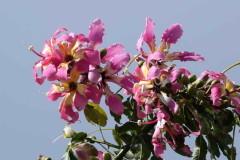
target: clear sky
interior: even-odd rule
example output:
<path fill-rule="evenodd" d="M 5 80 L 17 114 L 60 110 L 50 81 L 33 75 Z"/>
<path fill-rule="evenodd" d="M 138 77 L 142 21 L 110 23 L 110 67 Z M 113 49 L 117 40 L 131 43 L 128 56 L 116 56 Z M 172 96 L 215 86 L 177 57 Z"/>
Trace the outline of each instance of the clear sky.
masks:
<path fill-rule="evenodd" d="M 221 0 L 151 0 L 147 1 L 139 0 L 121 0 L 117 1 L 111 0 L 94 1 L 72 0 L 67 1 L 59 0 L 0 0 L 0 53 L 1 57 L 0 70 L 1 75 L 0 84 L 0 98 L 1 102 L 0 121 L 0 160 L 32 160 L 37 159 L 38 154 L 44 154 L 49 156 L 56 160 L 59 160 L 64 153 L 68 140 L 62 139 L 52 144 L 51 142 L 62 133 L 62 129 L 66 123 L 59 118 L 58 107 L 58 102 L 48 102 L 44 94 L 48 91 L 49 84 L 41 86 L 34 82 L 32 71 L 33 63 L 39 59 L 27 50 L 27 46 L 20 41 L 24 41 L 29 44 L 34 45 L 36 50 L 40 51 L 45 41 L 54 33 L 56 29 L 63 26 L 76 33 L 87 33 L 90 22 L 97 18 L 103 19 L 106 28 L 103 45 L 100 47 L 106 47 L 113 43 L 118 42 L 122 44 L 126 47 L 126 51 L 130 52 L 132 56 L 137 54 L 136 47 L 136 42 L 143 30 L 145 25 L 145 17 L 151 17 L 156 23 L 155 33 L 159 41 L 162 32 L 172 24 L 179 23 L 183 25 L 184 32 L 183 36 L 173 48 L 172 46 L 172 51 L 193 51 L 205 57 L 206 62 L 197 62 L 179 63 L 180 66 L 188 67 L 192 73 L 198 74 L 207 69 L 220 72 L 233 63 L 240 61 L 240 0 L 231 0 L 227 1 Z M 236 67 L 227 73 L 230 78 L 240 84 L 240 67 Z M 97 129 L 84 124 L 84 117 L 81 115 L 82 122 L 73 127 L 78 131 L 84 131 L 89 132 Z M 188 158 L 176 156 L 170 149 L 166 153 L 165 158 L 169 160 L 179 159 L 183 160 Z M 238 157 L 240 160 L 240 134 L 238 132 L 236 141 Z M 109 119 L 109 126 L 114 125 Z M 190 146 L 195 145 L 190 141 Z"/>

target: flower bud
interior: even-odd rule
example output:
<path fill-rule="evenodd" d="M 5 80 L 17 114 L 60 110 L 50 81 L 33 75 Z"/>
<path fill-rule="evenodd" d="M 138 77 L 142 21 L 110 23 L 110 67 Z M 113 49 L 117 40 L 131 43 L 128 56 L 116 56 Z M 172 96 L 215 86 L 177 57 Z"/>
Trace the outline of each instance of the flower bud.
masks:
<path fill-rule="evenodd" d="M 64 134 L 64 138 L 73 138 L 76 133 L 70 126 L 66 125 L 63 130 Z"/>
<path fill-rule="evenodd" d="M 194 84 L 196 85 L 197 89 L 198 88 L 202 87 L 205 83 L 205 82 L 201 80 L 197 80 L 197 82 L 196 80 Z"/>
<path fill-rule="evenodd" d="M 140 68 L 143 64 L 145 62 L 141 60 L 139 61 L 137 62 L 139 63 L 137 63 Z"/>
<path fill-rule="evenodd" d="M 181 76 L 181 81 L 183 85 L 185 85 L 189 84 L 189 79 L 187 75 L 183 74 Z"/>
<path fill-rule="evenodd" d="M 194 94 L 196 90 L 195 86 L 193 85 L 189 85 L 187 89 L 187 92 L 190 94 Z"/>
<path fill-rule="evenodd" d="M 226 99 L 227 100 L 223 100 L 222 107 L 229 107 L 231 104 L 230 100 Z"/>
<path fill-rule="evenodd" d="M 191 75 L 188 77 L 191 84 L 192 83 L 195 81 L 196 81 L 197 78 L 196 75 L 192 75 L 194 74 Z"/>
<path fill-rule="evenodd" d="M 107 49 L 105 48 L 100 50 L 100 54 L 101 60 L 107 53 Z"/>
<path fill-rule="evenodd" d="M 112 160 L 112 158 L 110 154 L 108 152 L 104 152 L 103 155 L 103 159 L 106 160 Z"/>

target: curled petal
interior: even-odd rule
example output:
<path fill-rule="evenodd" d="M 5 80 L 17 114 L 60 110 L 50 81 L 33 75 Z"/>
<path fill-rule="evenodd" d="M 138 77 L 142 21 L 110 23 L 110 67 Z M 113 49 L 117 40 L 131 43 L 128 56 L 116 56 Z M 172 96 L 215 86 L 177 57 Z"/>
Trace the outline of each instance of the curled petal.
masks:
<path fill-rule="evenodd" d="M 156 51 L 155 50 L 155 43 L 156 37 L 155 39 L 154 31 L 155 23 L 149 18 L 147 18 L 146 21 L 145 31 L 142 36 L 143 36 L 143 40 L 148 44 L 152 52 Z"/>
<path fill-rule="evenodd" d="M 55 36 L 59 35 L 63 30 L 68 31 L 68 29 L 64 27 L 60 27 L 52 36 L 54 39 L 55 37 Z"/>
<path fill-rule="evenodd" d="M 178 114 L 179 108 L 179 107 L 177 103 L 171 98 L 166 95 L 167 94 L 163 92 L 162 91 L 160 95 L 159 93 L 159 97 L 164 104 L 169 107 L 172 112 L 176 114 L 177 112 Z"/>
<path fill-rule="evenodd" d="M 41 83 L 42 85 L 45 79 L 45 77 L 38 77 L 38 72 L 37 74 L 38 69 L 42 69 L 42 67 L 41 60 L 40 60 L 36 62 L 33 68 L 33 74 L 36 82 L 41 85 Z"/>
<path fill-rule="evenodd" d="M 103 62 L 101 63 L 105 63 L 110 60 L 116 55 L 124 51 L 125 48 L 120 44 L 116 43 L 107 48 L 107 54 L 103 57 L 101 61 Z"/>
<path fill-rule="evenodd" d="M 140 106 L 138 106 L 136 107 L 137 111 L 137 117 L 141 119 L 145 118 L 146 116 L 146 115 L 140 108 Z"/>
<path fill-rule="evenodd" d="M 154 150 L 154 154 L 158 157 L 162 157 L 164 153 L 165 144 L 164 146 L 163 142 L 161 143 L 160 143 L 156 141 L 152 141 L 153 147 L 154 147 L 153 150 Z"/>
<path fill-rule="evenodd" d="M 168 28 L 166 29 L 162 35 L 162 40 L 163 40 L 169 44 L 175 44 L 177 41 L 182 35 L 183 31 L 181 25 L 177 24 L 174 24 L 172 25 Z"/>
<path fill-rule="evenodd" d="M 71 93 L 69 94 L 68 94 L 64 97 L 60 103 L 59 107 L 60 117 L 61 118 L 71 123 L 73 123 L 77 121 L 79 117 L 79 116 L 78 112 L 74 112 L 73 108 L 73 104 L 72 104 L 73 102 L 72 97 L 73 99 L 73 95 Z"/>
<path fill-rule="evenodd" d="M 104 34 L 104 25 L 100 19 L 96 19 L 96 20 L 92 22 L 89 28 L 88 38 L 93 42 L 93 48 L 95 48 L 102 43 L 102 38 Z"/>
<path fill-rule="evenodd" d="M 87 61 L 83 59 L 75 63 L 76 68 L 79 73 L 82 74 L 80 73 L 85 73 L 89 71 L 89 65 L 90 65 L 88 61 L 87 63 Z"/>
<path fill-rule="evenodd" d="M 113 75 L 113 77 L 112 75 L 110 79 L 107 80 L 109 81 L 117 84 L 128 91 L 129 92 L 131 93 L 132 91 L 133 86 L 134 82 L 134 81 L 133 77 L 124 75 L 119 76 L 117 75 Z"/>

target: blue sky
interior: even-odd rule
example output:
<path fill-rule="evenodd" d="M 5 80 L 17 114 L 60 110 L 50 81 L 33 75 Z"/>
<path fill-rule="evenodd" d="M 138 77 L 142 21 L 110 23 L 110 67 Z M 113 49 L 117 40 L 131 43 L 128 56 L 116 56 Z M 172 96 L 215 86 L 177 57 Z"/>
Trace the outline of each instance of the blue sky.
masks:
<path fill-rule="evenodd" d="M 155 33 L 159 41 L 161 33 L 172 24 L 177 23 L 182 24 L 184 31 L 183 37 L 172 47 L 172 51 L 193 51 L 205 57 L 206 62 L 188 63 L 178 63 L 178 65 L 188 67 L 192 73 L 198 74 L 207 69 L 219 72 L 223 71 L 226 67 L 236 62 L 240 61 L 240 43 L 239 39 L 240 35 L 240 1 L 236 0 L 227 1 L 219 0 L 214 0 L 210 1 L 206 0 L 197 1 L 189 0 L 174 1 L 160 0 L 143 1 L 137 0 L 126 0 L 116 1 L 110 0 L 96 1 L 89 1 L 73 0 L 69 1 L 55 0 L 50 1 L 44 0 L 39 1 L 27 0 L 1 0 L 0 9 L 0 36 L 0 52 L 1 56 L 0 71 L 1 75 L 0 96 L 1 103 L 0 122 L 1 131 L 0 136 L 1 159 L 22 159 L 26 160 L 37 159 L 38 154 L 44 154 L 50 156 L 55 160 L 59 159 L 63 155 L 68 140 L 62 139 L 53 144 L 51 142 L 62 133 L 62 129 L 66 123 L 59 118 L 58 107 L 58 102 L 49 102 L 44 95 L 48 90 L 50 84 L 40 86 L 34 82 L 32 71 L 33 63 L 39 59 L 27 50 L 26 45 L 22 41 L 35 46 L 36 50 L 40 51 L 44 43 L 55 31 L 59 27 L 66 27 L 73 32 L 80 33 L 87 33 L 89 24 L 96 18 L 100 18 L 105 24 L 106 32 L 105 30 L 104 42 L 101 47 L 106 47 L 113 43 L 118 42 L 122 44 L 126 47 L 126 51 L 133 55 L 137 54 L 136 47 L 136 42 L 140 35 L 143 31 L 146 17 L 151 17 L 156 23 Z M 73 127 L 78 131 L 84 131 L 89 132 L 98 128 L 85 125 L 83 114 L 81 116 L 81 122 Z M 240 84 L 240 67 L 236 67 L 227 73 L 230 78 Z M 178 158 L 170 149 L 166 153 L 165 158 L 169 160 Z M 236 142 L 240 140 L 240 136 L 238 133 Z M 109 119 L 109 126 L 114 125 Z M 240 145 L 236 143 L 239 149 Z M 190 139 L 190 144 L 193 145 Z"/>

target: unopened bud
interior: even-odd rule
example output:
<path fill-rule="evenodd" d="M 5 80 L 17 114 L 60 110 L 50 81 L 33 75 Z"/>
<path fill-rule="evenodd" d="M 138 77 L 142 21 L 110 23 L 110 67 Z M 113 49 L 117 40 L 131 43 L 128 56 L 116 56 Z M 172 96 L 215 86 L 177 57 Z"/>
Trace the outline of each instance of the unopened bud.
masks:
<path fill-rule="evenodd" d="M 138 66 L 141 67 L 143 65 L 144 61 L 142 61 L 142 60 L 138 62 Z"/>
<path fill-rule="evenodd" d="M 225 107 L 229 107 L 231 104 L 230 100 L 226 99 L 227 100 L 223 100 L 223 102 L 222 106 Z"/>
<path fill-rule="evenodd" d="M 197 78 L 196 75 L 192 75 L 194 74 L 191 75 L 188 77 L 191 84 L 192 83 L 195 81 L 196 81 Z"/>
<path fill-rule="evenodd" d="M 196 89 L 194 85 L 189 85 L 187 89 L 187 91 L 190 95 L 191 94 L 195 93 Z"/>
<path fill-rule="evenodd" d="M 187 76 L 184 74 L 181 75 L 181 80 L 182 84 L 186 85 L 189 84 L 189 80 L 188 76 Z"/>
<path fill-rule="evenodd" d="M 100 55 L 101 59 L 107 54 L 107 50 L 108 49 L 104 48 L 100 50 Z"/>
<path fill-rule="evenodd" d="M 168 52 L 169 54 L 169 50 L 168 49 L 164 49 L 163 52 L 167 54 Z"/>
<path fill-rule="evenodd" d="M 103 154 L 103 159 L 106 160 L 112 160 L 112 156 L 109 154 L 111 153 L 105 152 Z"/>
<path fill-rule="evenodd" d="M 70 126 L 66 125 L 63 130 L 64 134 L 64 138 L 73 138 L 76 133 Z"/>
<path fill-rule="evenodd" d="M 198 88 L 202 87 L 205 83 L 205 82 L 201 80 L 197 80 L 195 83 L 196 87 Z"/>

